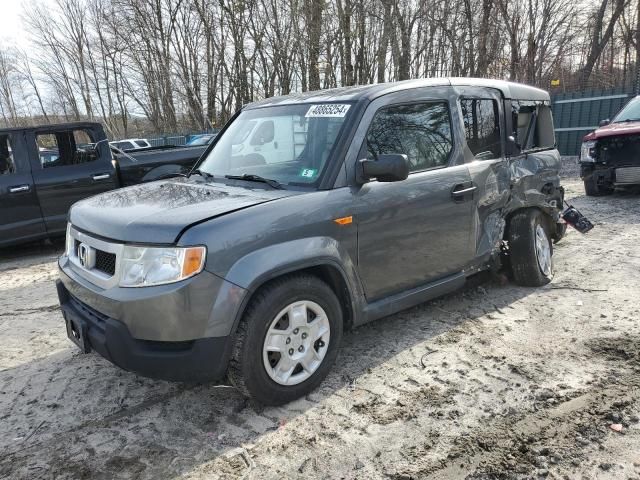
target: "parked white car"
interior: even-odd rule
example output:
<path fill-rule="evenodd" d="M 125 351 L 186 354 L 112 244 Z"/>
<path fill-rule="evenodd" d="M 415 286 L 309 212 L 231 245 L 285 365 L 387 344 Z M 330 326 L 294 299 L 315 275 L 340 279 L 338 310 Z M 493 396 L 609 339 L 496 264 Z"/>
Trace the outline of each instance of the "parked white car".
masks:
<path fill-rule="evenodd" d="M 145 148 L 149 148 L 152 146 L 147 139 L 137 138 L 133 138 L 131 139 L 126 139 L 115 141 L 109 142 L 110 145 L 124 151 L 131 150 L 137 150 Z"/>

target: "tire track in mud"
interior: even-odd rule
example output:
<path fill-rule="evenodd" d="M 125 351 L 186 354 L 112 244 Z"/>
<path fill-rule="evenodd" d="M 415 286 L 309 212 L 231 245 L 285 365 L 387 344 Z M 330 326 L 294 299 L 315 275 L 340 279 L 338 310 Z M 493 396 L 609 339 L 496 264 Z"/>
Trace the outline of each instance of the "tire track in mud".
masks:
<path fill-rule="evenodd" d="M 31 308 L 21 308 L 15 309 L 11 312 L 5 312 L 7 313 L 0 312 L 0 317 L 10 317 L 8 316 L 14 317 L 21 314 L 30 314 L 46 312 L 53 312 L 59 310 L 61 306 L 57 305 L 48 305 L 39 307 Z"/>
<path fill-rule="evenodd" d="M 639 421 L 637 413 L 640 409 L 640 336 L 594 338 L 585 342 L 587 348 L 614 364 L 615 376 L 609 376 L 594 383 L 594 389 L 581 393 L 576 391 L 556 405 L 550 405 L 548 401 L 558 397 L 549 391 L 538 395 L 540 401 L 533 405 L 536 411 L 518 412 L 514 415 L 492 421 L 490 426 L 476 430 L 473 434 L 453 439 L 454 447 L 448 451 L 446 458 L 433 462 L 417 460 L 412 465 L 398 471 L 386 471 L 387 477 L 395 479 L 424 478 L 465 478 L 470 479 L 530 477 L 535 470 L 542 476 L 547 476 L 550 464 L 558 466 L 569 474 L 575 474 L 574 469 L 588 459 L 589 450 L 597 450 L 608 435 L 615 435 L 607 425 L 620 421 L 625 429 Z M 621 373 L 618 366 L 622 363 L 627 363 L 625 371 Z M 600 468 L 609 469 L 612 465 L 602 464 Z"/>
<path fill-rule="evenodd" d="M 8 458 L 11 462 L 16 455 L 22 454 L 31 449 L 48 447 L 55 449 L 61 438 L 77 435 L 81 430 L 92 429 L 105 428 L 112 424 L 128 417 L 136 415 L 157 405 L 164 403 L 177 397 L 188 391 L 196 389 L 199 385 L 189 385 L 170 392 L 158 395 L 153 398 L 145 400 L 134 406 L 123 408 L 99 419 L 93 419 L 87 420 L 71 428 L 60 432 L 56 432 L 56 437 L 50 440 L 32 443 L 26 445 L 22 445 L 18 448 L 11 451 L 0 452 L 0 473 L 2 473 L 2 465 Z M 22 441 L 26 444 L 30 437 Z M 25 385 L 24 390 L 30 385 Z"/>

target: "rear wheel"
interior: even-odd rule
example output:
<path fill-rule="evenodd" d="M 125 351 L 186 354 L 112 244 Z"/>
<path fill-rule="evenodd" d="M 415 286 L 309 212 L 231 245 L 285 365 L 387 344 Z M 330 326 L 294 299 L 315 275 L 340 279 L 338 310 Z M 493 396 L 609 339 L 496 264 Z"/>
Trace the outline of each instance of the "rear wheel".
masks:
<path fill-rule="evenodd" d="M 550 220 L 541 211 L 534 209 L 529 209 L 518 212 L 511 218 L 508 235 L 510 263 L 514 281 L 519 285 L 528 286 L 541 286 L 550 282 L 553 277 L 552 245 L 550 239 L 548 224 Z"/>
<path fill-rule="evenodd" d="M 257 292 L 250 302 L 239 326 L 235 346 L 228 373 L 231 383 L 243 393 L 266 405 L 280 405 L 305 395 L 318 386 L 327 375 L 336 357 L 342 334 L 342 312 L 338 299 L 330 287 L 315 276 L 302 274 L 290 276 L 274 281 Z"/>
<path fill-rule="evenodd" d="M 565 235 L 567 230 L 567 224 L 565 223 L 556 223 L 556 229 L 555 234 L 553 237 L 553 241 L 554 243 L 558 243 Z"/>

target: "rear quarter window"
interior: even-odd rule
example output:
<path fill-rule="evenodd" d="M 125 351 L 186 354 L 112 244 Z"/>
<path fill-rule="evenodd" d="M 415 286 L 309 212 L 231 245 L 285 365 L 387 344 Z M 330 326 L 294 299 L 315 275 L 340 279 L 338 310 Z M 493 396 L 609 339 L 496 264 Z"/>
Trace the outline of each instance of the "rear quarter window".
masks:
<path fill-rule="evenodd" d="M 540 102 L 526 101 L 512 101 L 512 134 L 522 151 L 545 149 L 555 148 L 555 136 L 553 118 L 551 109 L 549 105 Z"/>

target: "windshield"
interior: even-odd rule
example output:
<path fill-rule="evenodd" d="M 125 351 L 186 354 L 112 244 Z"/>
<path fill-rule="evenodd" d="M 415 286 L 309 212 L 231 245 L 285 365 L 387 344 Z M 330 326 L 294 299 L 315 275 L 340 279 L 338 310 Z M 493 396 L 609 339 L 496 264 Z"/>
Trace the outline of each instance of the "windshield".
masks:
<path fill-rule="evenodd" d="M 350 110 L 350 104 L 299 104 L 246 110 L 237 117 L 224 133 L 198 169 L 217 177 L 232 176 L 254 175 L 274 180 L 281 184 L 302 185 L 315 184 L 321 175 Z"/>
<path fill-rule="evenodd" d="M 640 97 L 636 97 L 627 103 L 627 105 L 614 117 L 613 123 L 627 122 L 640 120 Z"/>

